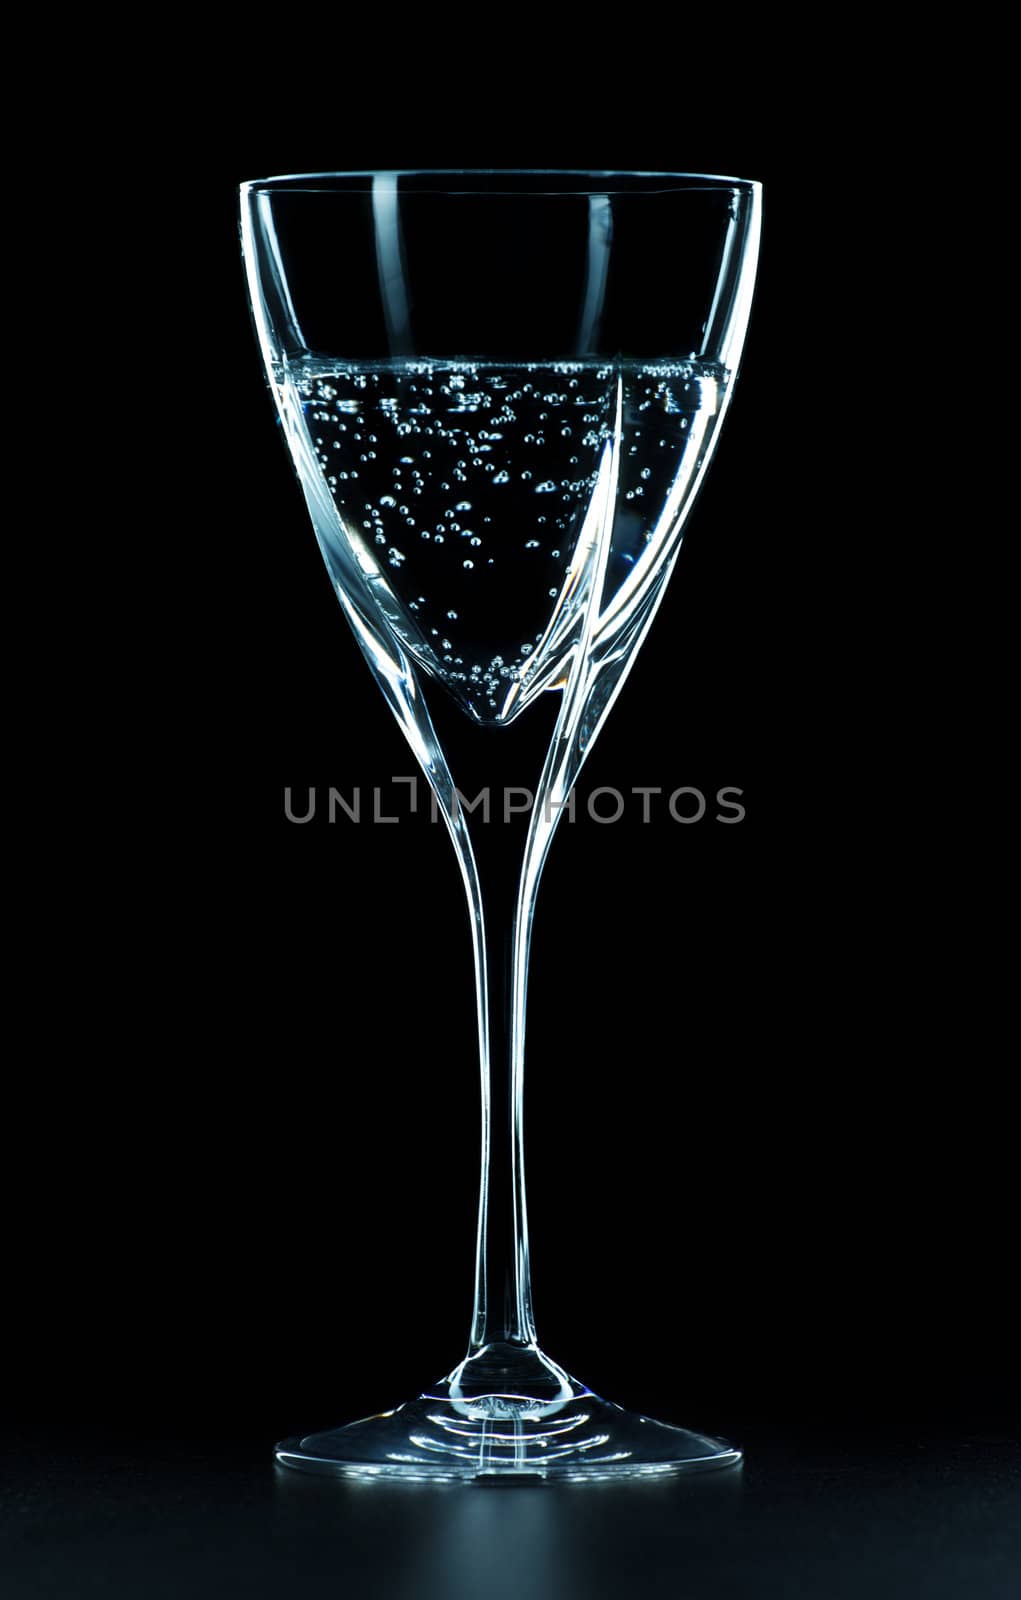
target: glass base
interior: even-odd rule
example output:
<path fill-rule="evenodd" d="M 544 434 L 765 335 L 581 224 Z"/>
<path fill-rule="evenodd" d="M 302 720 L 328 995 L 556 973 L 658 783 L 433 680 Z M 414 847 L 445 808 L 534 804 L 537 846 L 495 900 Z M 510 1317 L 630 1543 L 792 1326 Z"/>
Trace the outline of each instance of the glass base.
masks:
<path fill-rule="evenodd" d="M 493 1360 L 494 1347 L 487 1347 L 427 1393 L 393 1410 L 326 1431 L 280 1442 L 275 1449 L 276 1461 L 288 1468 L 363 1480 L 595 1481 L 653 1477 L 731 1467 L 741 1462 L 741 1451 L 724 1441 L 649 1419 L 601 1399 L 537 1351 L 512 1353 L 523 1382 L 483 1392 L 481 1381 L 498 1370 L 506 1377 L 508 1362 Z"/>

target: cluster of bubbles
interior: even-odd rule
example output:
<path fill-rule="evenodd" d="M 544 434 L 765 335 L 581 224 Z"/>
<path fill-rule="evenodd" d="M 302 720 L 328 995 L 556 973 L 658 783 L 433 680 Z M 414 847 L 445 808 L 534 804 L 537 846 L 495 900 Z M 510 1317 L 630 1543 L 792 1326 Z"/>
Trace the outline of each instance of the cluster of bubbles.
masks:
<path fill-rule="evenodd" d="M 537 666 L 537 649 L 553 626 L 616 416 L 619 367 L 590 363 L 500 365 L 403 361 L 358 368 L 311 363 L 299 386 L 306 430 L 348 536 L 369 552 L 432 656 L 436 672 L 484 714 L 496 714 L 509 685 Z M 698 373 L 692 364 L 661 365 L 633 369 L 625 380 L 617 505 L 608 581 L 618 585 L 639 561 L 687 446 L 686 432 L 702 401 Z"/>
<path fill-rule="evenodd" d="M 403 363 L 309 374 L 302 388 L 305 422 L 316 456 L 348 531 L 369 547 L 436 656 L 442 674 L 495 707 L 508 682 L 520 680 L 544 635 L 565 580 L 612 426 L 612 368 L 580 365 L 491 367 L 473 364 Z M 485 651 L 490 638 L 500 647 Z"/>

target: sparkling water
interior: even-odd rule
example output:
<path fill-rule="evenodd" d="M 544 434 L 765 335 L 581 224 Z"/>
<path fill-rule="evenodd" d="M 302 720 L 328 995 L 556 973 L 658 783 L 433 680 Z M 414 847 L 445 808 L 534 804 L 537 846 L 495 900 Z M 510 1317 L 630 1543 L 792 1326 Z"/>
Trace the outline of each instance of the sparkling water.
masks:
<path fill-rule="evenodd" d="M 312 359 L 278 372 L 300 473 L 322 472 L 337 526 L 317 529 L 331 571 L 330 546 L 342 540 L 384 605 L 388 623 L 425 668 L 445 684 L 474 719 L 502 721 L 520 705 L 523 684 L 557 682 L 558 621 L 577 589 L 582 546 L 592 549 L 593 511 L 600 485 L 612 498 L 612 526 L 600 612 L 607 615 L 619 596 L 638 585 L 683 517 L 718 418 L 728 375 L 721 366 L 699 362 L 514 364 L 399 361 L 352 366 Z M 600 527 L 605 519 L 606 498 L 596 508 Z"/>

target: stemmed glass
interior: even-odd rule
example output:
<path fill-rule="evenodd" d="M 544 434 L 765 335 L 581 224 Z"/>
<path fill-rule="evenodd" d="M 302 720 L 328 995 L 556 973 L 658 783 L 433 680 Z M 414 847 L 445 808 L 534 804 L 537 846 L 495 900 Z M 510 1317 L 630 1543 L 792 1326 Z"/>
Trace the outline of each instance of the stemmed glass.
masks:
<path fill-rule="evenodd" d="M 442 1380 L 396 1410 L 277 1445 L 276 1460 L 287 1466 L 359 1477 L 612 1479 L 733 1465 L 741 1453 L 728 1443 L 630 1413 L 594 1394 L 539 1348 L 532 1311 L 522 1125 L 526 993 L 531 925 L 543 863 L 574 784 L 649 628 L 680 549 L 682 530 L 731 397 L 749 314 L 760 233 L 761 187 L 753 181 L 681 173 L 421 172 L 320 173 L 249 181 L 241 187 L 242 239 L 253 317 L 270 385 L 329 575 L 363 654 L 430 785 L 452 839 L 471 917 L 482 1090 L 482 1156 L 473 1317 L 467 1354 Z M 474 728 L 507 731 L 554 698 L 556 709 L 521 851 L 484 847 L 436 729 L 440 701 L 452 702 Z"/>

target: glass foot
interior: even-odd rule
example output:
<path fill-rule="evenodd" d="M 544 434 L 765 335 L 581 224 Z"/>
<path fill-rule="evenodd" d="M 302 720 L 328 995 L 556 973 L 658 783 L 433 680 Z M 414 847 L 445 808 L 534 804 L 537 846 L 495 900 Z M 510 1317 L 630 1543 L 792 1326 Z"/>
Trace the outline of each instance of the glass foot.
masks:
<path fill-rule="evenodd" d="M 741 1452 L 726 1442 L 649 1419 L 601 1399 L 538 1352 L 532 1352 L 533 1382 L 483 1393 L 478 1380 L 485 1375 L 467 1361 L 429 1392 L 393 1410 L 327 1431 L 281 1442 L 274 1451 L 279 1464 L 292 1468 L 359 1479 L 450 1480 L 527 1480 L 593 1481 L 648 1477 L 731 1467 L 741 1462 Z"/>

